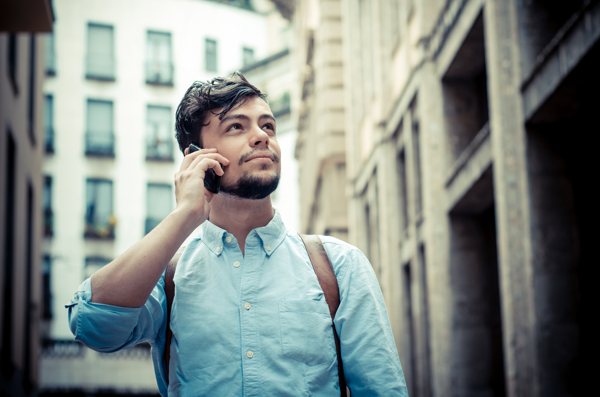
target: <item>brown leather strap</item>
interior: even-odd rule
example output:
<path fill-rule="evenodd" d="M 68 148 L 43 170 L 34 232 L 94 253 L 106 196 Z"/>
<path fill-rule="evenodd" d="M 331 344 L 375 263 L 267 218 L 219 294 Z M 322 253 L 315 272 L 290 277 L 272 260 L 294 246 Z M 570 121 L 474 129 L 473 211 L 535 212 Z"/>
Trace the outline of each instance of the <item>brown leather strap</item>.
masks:
<path fill-rule="evenodd" d="M 342 359 L 340 341 L 333 321 L 340 303 L 340 297 L 338 285 L 334 270 L 321 240 L 317 235 L 312 235 L 298 234 L 303 241 L 323 292 L 328 305 L 332 321 L 332 325 L 338 361 L 338 371 L 340 391 L 340 397 L 347 397 L 347 392 Z"/>
<path fill-rule="evenodd" d="M 163 360 L 165 364 L 166 372 L 166 383 L 169 384 L 169 372 L 170 352 L 170 348 L 172 336 L 172 332 L 170 326 L 170 321 L 171 309 L 174 297 L 175 290 L 174 277 L 175 270 L 179 259 L 186 246 L 182 246 L 176 253 L 167 266 L 165 277 L 165 288 L 164 286 L 167 302 L 167 315 L 166 334 L 165 347 L 163 355 Z"/>

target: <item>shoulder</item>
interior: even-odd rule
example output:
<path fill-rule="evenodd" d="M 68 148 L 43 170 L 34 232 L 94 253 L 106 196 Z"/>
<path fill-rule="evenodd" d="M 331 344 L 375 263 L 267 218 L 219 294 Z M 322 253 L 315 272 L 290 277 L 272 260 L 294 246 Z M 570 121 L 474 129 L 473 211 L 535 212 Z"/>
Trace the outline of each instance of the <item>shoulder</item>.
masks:
<path fill-rule="evenodd" d="M 319 235 L 319 237 L 323 243 L 324 246 L 339 281 L 354 267 L 358 259 L 364 256 L 361 251 L 356 247 L 337 238 L 331 236 Z"/>

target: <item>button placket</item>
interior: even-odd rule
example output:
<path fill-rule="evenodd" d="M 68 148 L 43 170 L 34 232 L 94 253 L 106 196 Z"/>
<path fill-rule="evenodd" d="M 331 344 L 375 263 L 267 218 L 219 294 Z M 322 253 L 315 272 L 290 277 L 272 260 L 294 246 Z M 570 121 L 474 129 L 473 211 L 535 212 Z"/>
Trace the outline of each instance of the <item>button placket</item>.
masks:
<path fill-rule="evenodd" d="M 243 367 L 242 374 L 243 372 L 244 395 L 258 395 L 260 384 L 260 369 L 259 367 L 260 361 L 256 355 L 259 349 L 258 340 L 258 319 L 256 318 L 257 312 L 249 309 L 253 306 L 250 302 L 256 302 L 260 281 L 262 254 L 261 245 L 247 241 L 244 260 L 244 267 L 239 269 L 242 271 L 242 278 L 240 286 L 240 306 L 245 309 L 239 311 L 241 334 L 241 347 L 246 357 L 242 362 Z"/>

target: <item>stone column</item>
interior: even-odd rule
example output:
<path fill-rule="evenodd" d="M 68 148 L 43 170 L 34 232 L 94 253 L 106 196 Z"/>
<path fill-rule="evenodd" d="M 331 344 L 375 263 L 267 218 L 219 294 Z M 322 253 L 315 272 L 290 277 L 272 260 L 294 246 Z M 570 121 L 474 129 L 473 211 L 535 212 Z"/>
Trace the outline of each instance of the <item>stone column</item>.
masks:
<path fill-rule="evenodd" d="M 508 396 L 535 396 L 539 393 L 535 376 L 538 372 L 535 351 L 536 341 L 533 293 L 533 275 L 531 257 L 530 221 L 527 192 L 526 155 L 526 140 L 520 92 L 520 67 L 515 0 L 490 0 L 486 3 L 484 16 L 486 59 L 488 70 L 489 109 L 494 169 L 494 185 L 496 209 L 497 238 L 504 335 L 505 369 Z"/>

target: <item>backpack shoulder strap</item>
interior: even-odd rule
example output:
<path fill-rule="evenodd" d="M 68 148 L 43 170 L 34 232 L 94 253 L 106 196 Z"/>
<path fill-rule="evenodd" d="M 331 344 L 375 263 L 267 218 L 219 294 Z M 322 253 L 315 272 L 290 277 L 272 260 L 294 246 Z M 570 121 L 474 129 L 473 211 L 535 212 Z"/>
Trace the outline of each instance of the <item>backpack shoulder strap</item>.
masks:
<path fill-rule="evenodd" d="M 170 352 L 170 348 L 172 336 L 172 332 L 170 328 L 170 321 L 171 309 L 174 297 L 175 288 L 174 279 L 175 270 L 180 257 L 186 247 L 182 245 L 170 261 L 167 267 L 165 277 L 165 287 L 164 287 L 167 303 L 167 315 L 166 334 L 165 347 L 163 355 L 163 359 L 166 370 L 166 377 L 167 385 L 169 382 L 169 372 Z"/>
<path fill-rule="evenodd" d="M 327 302 L 332 320 L 332 325 L 335 342 L 338 361 L 338 372 L 341 397 L 346 397 L 347 393 L 341 353 L 340 341 L 333 321 L 340 303 L 340 298 L 339 289 L 335 273 L 322 242 L 318 235 L 311 235 L 299 234 L 307 250 L 311 262 Z"/>

